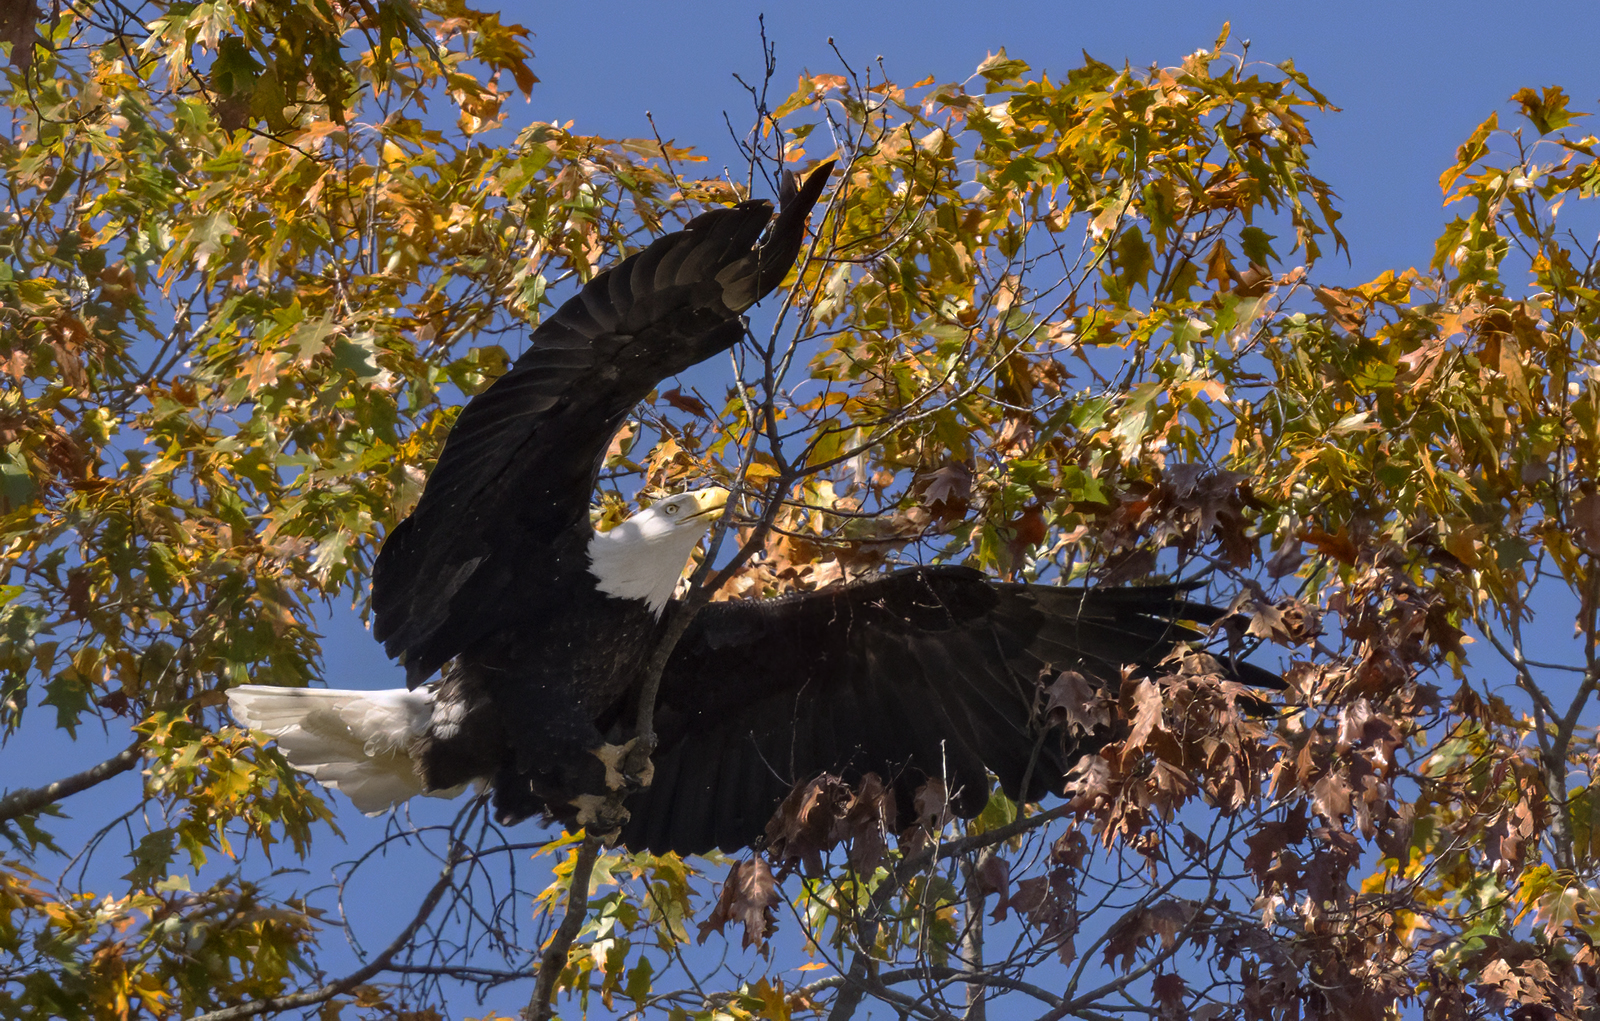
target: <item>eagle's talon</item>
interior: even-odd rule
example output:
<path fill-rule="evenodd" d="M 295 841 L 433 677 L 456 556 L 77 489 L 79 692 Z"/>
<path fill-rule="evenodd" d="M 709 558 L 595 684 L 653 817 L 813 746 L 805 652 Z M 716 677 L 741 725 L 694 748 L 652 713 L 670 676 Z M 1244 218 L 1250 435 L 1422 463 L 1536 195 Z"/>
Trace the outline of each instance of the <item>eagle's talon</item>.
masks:
<path fill-rule="evenodd" d="M 634 738 L 621 745 L 603 744 L 591 752 L 605 766 L 605 785 L 609 791 L 635 791 L 649 787 L 653 779 L 654 768 L 649 751 L 638 738 Z"/>
<path fill-rule="evenodd" d="M 568 804 L 577 809 L 575 821 L 591 835 L 596 836 L 604 845 L 611 846 L 619 838 L 621 829 L 631 817 L 627 809 L 607 796 L 585 794 L 569 799 Z"/>

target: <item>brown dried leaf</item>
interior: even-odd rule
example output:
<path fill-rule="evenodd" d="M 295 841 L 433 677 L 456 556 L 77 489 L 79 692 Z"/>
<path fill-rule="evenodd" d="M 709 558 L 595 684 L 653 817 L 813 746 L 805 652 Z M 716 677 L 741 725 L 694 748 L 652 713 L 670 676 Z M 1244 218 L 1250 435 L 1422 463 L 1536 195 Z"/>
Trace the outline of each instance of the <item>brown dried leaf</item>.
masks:
<path fill-rule="evenodd" d="M 1357 699 L 1341 710 L 1336 740 L 1336 750 L 1341 756 L 1363 740 L 1368 722 L 1373 718 L 1373 710 L 1369 701 L 1363 697 Z"/>
<path fill-rule="evenodd" d="M 870 875 L 885 858 L 888 834 L 894 825 L 897 812 L 893 789 L 885 786 L 876 774 L 868 773 L 863 777 L 858 790 L 843 819 L 845 837 L 849 842 L 848 860 L 858 874 Z"/>
<path fill-rule="evenodd" d="M 704 943 L 714 929 L 719 934 L 730 921 L 743 926 L 742 946 L 747 949 L 753 945 L 765 952 L 766 938 L 776 927 L 775 909 L 778 903 L 777 885 L 767 863 L 758 857 L 734 864 L 720 892 L 718 902 L 706 920 L 699 925 L 699 943 Z"/>
<path fill-rule="evenodd" d="M 1267 267 L 1252 263 L 1243 271 L 1234 275 L 1235 291 L 1240 297 L 1260 297 L 1269 291 L 1273 283 L 1273 275 Z"/>
<path fill-rule="evenodd" d="M 1070 829 L 1065 832 L 1052 844 L 1050 858 L 1052 863 L 1074 870 L 1081 868 L 1083 860 L 1089 851 L 1088 841 L 1080 830 Z"/>
<path fill-rule="evenodd" d="M 51 342 L 56 358 L 57 366 L 66 385 L 78 390 L 86 388 L 88 380 L 83 361 L 75 347 L 68 339 L 58 339 Z"/>
<path fill-rule="evenodd" d="M 1133 695 L 1135 710 L 1133 726 L 1124 744 L 1124 756 L 1125 760 L 1142 750 L 1152 734 L 1160 727 L 1163 718 L 1164 706 L 1160 690 L 1151 680 L 1140 680 Z"/>
<path fill-rule="evenodd" d="M 1130 968 L 1137 954 L 1151 943 L 1153 938 L 1159 938 L 1163 951 L 1171 951 L 1177 944 L 1179 935 L 1195 918 L 1199 906 L 1197 902 L 1169 898 L 1148 907 L 1136 907 L 1116 922 L 1107 933 L 1103 962 L 1109 966 L 1115 958 L 1122 958 L 1121 970 L 1125 972 Z"/>
<path fill-rule="evenodd" d="M 937 832 L 949 823 L 948 796 L 943 780 L 938 778 L 929 778 L 916 792 L 913 799 L 913 806 L 918 823 L 929 832 Z"/>
<path fill-rule="evenodd" d="M 1030 916 L 1044 904 L 1048 896 L 1049 886 L 1047 877 L 1039 876 L 1020 880 L 1017 884 L 1016 892 L 1008 898 L 1009 906 L 1022 914 Z"/>
<path fill-rule="evenodd" d="M 1600 555 L 1600 493 L 1589 493 L 1581 498 L 1573 507 L 1571 513 L 1571 524 L 1575 530 L 1580 544 L 1585 551 L 1593 555 Z"/>
<path fill-rule="evenodd" d="M 1008 415 L 995 445 L 1001 456 L 1008 459 L 1020 457 L 1028 451 L 1034 440 L 1035 431 L 1032 419 L 1027 417 Z"/>
<path fill-rule="evenodd" d="M 922 503 L 937 516 L 945 521 L 961 519 L 970 504 L 972 481 L 972 474 L 964 465 L 952 464 L 938 469 L 927 476 L 923 486 Z"/>
<path fill-rule="evenodd" d="M 1333 823 L 1351 812 L 1351 793 L 1343 778 L 1335 774 L 1330 773 L 1321 778 L 1313 787 L 1312 796 L 1312 808 L 1315 813 Z"/>
<path fill-rule="evenodd" d="M 1332 557 L 1346 564 L 1354 564 L 1358 556 L 1355 544 L 1351 539 L 1345 526 L 1342 525 L 1337 533 L 1329 533 L 1320 529 L 1312 528 L 1305 531 L 1301 538 L 1313 545 L 1319 553 Z"/>
<path fill-rule="evenodd" d="M 1071 734 L 1086 734 L 1111 725 L 1110 700 L 1080 672 L 1063 670 L 1045 690 L 1046 698 L 1045 710 L 1047 721 L 1051 726 L 1065 726 Z"/>
<path fill-rule="evenodd" d="M 794 788 L 769 821 L 766 828 L 767 848 L 777 861 L 802 860 L 811 873 L 821 872 L 820 854 L 837 844 L 835 821 L 847 811 L 851 793 L 847 784 L 835 776 L 824 774 Z"/>
<path fill-rule="evenodd" d="M 1180 975 L 1170 973 L 1155 976 L 1152 982 L 1152 992 L 1161 1008 L 1163 1017 L 1180 1018 L 1186 1016 L 1183 1009 L 1183 1000 L 1187 992 L 1187 985 Z"/>
<path fill-rule="evenodd" d="M 88 570 L 81 568 L 68 571 L 68 582 L 64 590 L 68 611 L 71 616 L 81 620 L 87 617 L 91 604 L 89 597 L 89 583 L 90 579 Z"/>
<path fill-rule="evenodd" d="M 10 64 L 25 76 L 31 65 L 39 15 L 35 0 L 0 0 L 0 42 L 9 42 L 12 46 Z"/>
<path fill-rule="evenodd" d="M 1316 287 L 1313 292 L 1314 299 L 1324 307 L 1337 326 L 1348 332 L 1355 333 L 1361 330 L 1366 320 L 1366 316 L 1344 290 L 1330 287 Z"/>
<path fill-rule="evenodd" d="M 1003 921 L 1007 916 L 1010 893 L 1010 863 L 997 855 L 990 854 L 982 858 L 974 870 L 972 880 L 976 887 L 980 898 L 986 898 L 988 894 L 993 893 L 1000 895 L 991 917 L 992 921 Z"/>
<path fill-rule="evenodd" d="M 1037 504 L 1027 506 L 1016 518 L 1007 523 L 1014 536 L 1007 542 L 1007 551 L 1013 565 L 1020 565 L 1024 557 L 1036 546 L 1043 542 L 1048 532 L 1048 528 L 1044 519 L 1042 507 Z"/>
<path fill-rule="evenodd" d="M 130 714 L 131 702 L 129 695 L 121 689 L 117 689 L 96 700 L 96 705 L 113 713 L 118 716 L 126 716 Z"/>
<path fill-rule="evenodd" d="M 710 420 L 711 416 L 705 403 L 696 397 L 684 394 L 678 387 L 661 393 L 659 398 L 677 409 L 704 419 Z"/>
<path fill-rule="evenodd" d="M 867 773 L 856 790 L 836 776 L 824 774 L 794 788 L 769 821 L 766 828 L 766 848 L 773 859 L 781 863 L 802 861 L 809 875 L 822 873 L 821 854 L 842 843 L 849 843 L 848 860 L 858 872 L 869 873 L 884 860 L 887 834 L 894 824 L 897 811 L 893 790 L 885 786 L 876 774 Z"/>

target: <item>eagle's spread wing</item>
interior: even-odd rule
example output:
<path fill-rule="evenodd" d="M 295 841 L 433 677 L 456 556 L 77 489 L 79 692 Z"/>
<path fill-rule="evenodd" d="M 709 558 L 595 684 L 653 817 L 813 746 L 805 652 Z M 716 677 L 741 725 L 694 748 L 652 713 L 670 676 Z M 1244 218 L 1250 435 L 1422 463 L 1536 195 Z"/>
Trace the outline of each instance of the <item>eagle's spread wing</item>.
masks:
<path fill-rule="evenodd" d="M 701 214 L 681 231 L 658 238 L 642 251 L 595 277 L 533 332 L 530 347 L 507 373 L 469 403 L 454 425 L 417 508 L 388 538 L 375 565 L 373 580 L 374 633 L 390 655 L 403 658 L 413 687 L 457 654 L 538 609 L 537 595 L 561 574 L 583 566 L 557 561 L 572 551 L 554 540 L 587 519 L 591 491 L 606 448 L 625 416 L 658 382 L 738 342 L 743 328 L 739 315 L 782 281 L 804 241 L 806 220 L 829 175 L 831 163 L 818 168 L 784 205 L 764 245 L 754 247 L 772 216 L 770 202 L 751 201 Z"/>
<path fill-rule="evenodd" d="M 731 850 L 757 839 L 791 785 L 825 770 L 854 778 L 873 771 L 888 781 L 924 776 L 944 778 L 957 814 L 974 816 L 987 800 L 989 771 L 1009 795 L 1036 798 L 1058 783 L 1086 748 L 1058 733 L 1045 736 L 1037 682 L 1042 668 L 1071 669 L 1115 686 L 1125 665 L 1150 669 L 1180 641 L 1200 637 L 1191 624 L 1215 621 L 1220 611 L 1184 600 L 1175 586 L 1087 589 L 995 583 L 968 568 L 905 569 L 877 580 L 773 600 L 714 603 L 701 610 L 680 642 L 663 677 L 658 704 L 659 747 L 653 785 L 629 802 L 632 819 L 622 834 L 628 847 L 696 853 L 718 846 Z M 1271 683 L 1272 676 L 1257 670 L 1247 681 Z"/>

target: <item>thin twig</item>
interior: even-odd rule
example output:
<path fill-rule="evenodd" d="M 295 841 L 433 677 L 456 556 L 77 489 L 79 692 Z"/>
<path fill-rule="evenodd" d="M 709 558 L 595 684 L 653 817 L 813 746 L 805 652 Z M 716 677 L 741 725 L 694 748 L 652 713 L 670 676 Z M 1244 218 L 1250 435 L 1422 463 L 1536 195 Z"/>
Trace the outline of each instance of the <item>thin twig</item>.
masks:
<path fill-rule="evenodd" d="M 465 848 L 458 844 L 451 854 L 439 876 L 408 925 L 380 954 L 361 968 L 344 977 L 310 992 L 266 999 L 199 1015 L 191 1021 L 226 1021 L 318 1005 L 351 990 L 386 970 L 394 957 L 408 947 L 452 884 L 456 865 L 468 856 Z"/>

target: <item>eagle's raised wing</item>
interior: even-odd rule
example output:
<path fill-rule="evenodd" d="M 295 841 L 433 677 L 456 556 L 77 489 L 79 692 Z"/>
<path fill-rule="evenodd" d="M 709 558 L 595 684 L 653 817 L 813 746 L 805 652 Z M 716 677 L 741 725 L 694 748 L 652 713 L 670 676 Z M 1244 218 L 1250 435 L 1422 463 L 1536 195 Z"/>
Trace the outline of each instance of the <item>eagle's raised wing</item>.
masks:
<path fill-rule="evenodd" d="M 1076 670 L 1115 689 L 1125 665 L 1149 670 L 1179 642 L 1201 637 L 1194 624 L 1217 620 L 1220 610 L 1184 600 L 1180 587 L 1066 588 L 993 582 L 965 567 L 906 569 L 876 580 L 773 600 L 714 603 L 701 610 L 674 651 L 660 687 L 657 714 L 659 741 L 652 786 L 628 802 L 632 817 L 622 836 L 629 848 L 699 853 L 716 846 L 732 850 L 756 839 L 793 784 L 827 770 L 853 780 L 870 771 L 902 786 L 926 776 L 945 780 L 956 814 L 971 817 L 986 804 L 990 772 L 1010 797 L 1038 798 L 1058 784 L 1080 756 L 1095 748 L 1060 733 L 1044 734 L 1038 680 L 1042 667 Z M 1273 674 L 1241 665 L 1246 682 L 1276 686 Z"/>
<path fill-rule="evenodd" d="M 581 569 L 581 543 L 560 541 L 565 532 L 586 527 L 591 494 L 604 452 L 628 411 L 662 380 L 737 343 L 743 331 L 740 314 L 778 285 L 789 270 L 804 240 L 806 220 L 830 174 L 832 162 L 817 168 L 782 208 L 764 244 L 756 244 L 772 216 L 770 203 L 756 200 L 705 213 L 592 279 L 533 332 L 530 347 L 507 372 L 461 411 L 414 512 L 389 535 L 375 565 L 373 580 L 374 633 L 391 656 L 402 658 L 412 687 L 476 642 L 538 611 L 538 593 L 564 572 Z"/>

